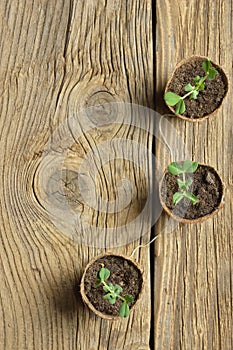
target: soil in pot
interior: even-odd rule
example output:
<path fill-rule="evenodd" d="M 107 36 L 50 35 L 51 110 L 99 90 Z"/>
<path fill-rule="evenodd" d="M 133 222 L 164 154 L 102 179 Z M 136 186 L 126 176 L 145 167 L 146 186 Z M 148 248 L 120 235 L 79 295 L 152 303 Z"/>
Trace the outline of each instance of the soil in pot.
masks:
<path fill-rule="evenodd" d="M 103 290 L 103 285 L 96 287 L 97 275 L 103 264 L 105 268 L 109 269 L 111 273 L 110 277 L 108 281 L 115 285 L 116 284 L 120 285 L 123 289 L 122 296 L 129 294 L 134 297 L 134 302 L 129 304 L 130 308 L 134 305 L 138 298 L 142 288 L 142 274 L 140 270 L 129 260 L 127 260 L 120 256 L 111 255 L 107 255 L 95 261 L 91 264 L 87 270 L 85 275 L 84 286 L 85 293 L 90 302 L 96 310 L 108 315 L 119 316 L 119 311 L 122 301 L 118 299 L 115 304 L 111 305 L 108 300 L 104 300 L 103 297 L 106 294 Z"/>
<path fill-rule="evenodd" d="M 205 84 L 205 89 L 199 92 L 197 99 L 186 98 L 185 101 L 186 110 L 182 115 L 186 117 L 192 119 L 196 119 L 204 117 L 214 112 L 221 104 L 223 99 L 227 92 L 227 80 L 225 75 L 222 70 L 218 66 L 211 62 L 213 67 L 217 70 L 219 74 L 212 80 L 206 79 Z M 192 57 L 183 64 L 177 68 L 167 88 L 167 90 L 175 93 L 181 96 L 185 95 L 184 87 L 189 83 L 193 84 L 193 81 L 196 76 L 204 76 L 205 74 L 202 67 L 202 62 L 206 59 L 201 57 Z"/>
<path fill-rule="evenodd" d="M 200 218 L 210 214 L 217 209 L 221 202 L 223 194 L 223 189 L 222 182 L 219 176 L 215 170 L 211 167 L 199 164 L 198 169 L 192 174 L 187 174 L 187 179 L 192 176 L 193 182 L 191 187 L 191 191 L 199 200 L 197 204 L 193 205 L 189 200 L 183 199 L 175 206 L 173 203 L 173 194 L 178 191 L 177 176 L 171 174 L 167 172 L 164 177 L 161 187 L 161 196 L 162 200 L 171 211 L 175 215 L 181 218 L 188 219 L 192 220 Z"/>

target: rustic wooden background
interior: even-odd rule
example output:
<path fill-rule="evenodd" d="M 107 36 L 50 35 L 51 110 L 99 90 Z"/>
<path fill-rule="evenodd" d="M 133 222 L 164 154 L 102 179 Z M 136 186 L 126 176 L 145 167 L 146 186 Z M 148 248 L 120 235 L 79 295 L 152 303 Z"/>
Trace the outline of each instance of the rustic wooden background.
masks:
<path fill-rule="evenodd" d="M 219 171 L 226 185 L 224 209 L 213 219 L 198 225 L 180 225 L 171 231 L 166 228 L 167 218 L 163 213 L 153 231 L 146 234 L 138 241 L 111 250 L 130 255 L 134 247 L 161 232 L 154 246 L 140 250 L 134 255 L 145 271 L 146 284 L 142 299 L 128 319 L 115 322 L 98 319 L 82 304 L 78 289 L 81 274 L 86 263 L 103 250 L 86 246 L 70 239 L 57 228 L 43 203 L 38 175 L 48 142 L 58 126 L 65 123 L 70 114 L 78 115 L 80 109 L 106 102 L 132 102 L 155 109 L 163 114 L 169 113 L 162 100 L 163 90 L 167 79 L 175 65 L 181 59 L 192 54 L 206 55 L 223 67 L 228 76 L 232 81 L 232 1 L 160 0 L 155 2 L 144 0 L 69 0 L 54 0 L 14 1 L 0 0 L 1 31 L 0 98 L 1 115 L 0 122 L 1 227 L 0 264 L 1 282 L 0 295 L 0 350 L 58 349 L 103 350 L 114 348 L 128 350 L 168 349 L 197 350 L 202 349 L 229 350 L 233 349 L 232 328 L 232 194 L 232 100 L 229 94 L 217 116 L 200 124 L 187 123 L 174 117 L 167 118 L 178 131 L 193 159 L 210 164 Z M 166 149 L 156 142 L 152 145 L 152 137 L 130 126 L 107 127 L 87 133 L 73 144 L 68 155 L 66 166 L 73 163 L 62 178 L 55 179 L 66 187 L 66 196 L 72 205 L 81 206 L 87 216 L 89 211 L 79 200 L 73 180 L 74 170 L 86 153 L 106 138 L 129 137 L 152 148 L 165 168 Z M 138 168 L 129 162 L 114 161 L 102 168 L 97 186 L 100 194 L 108 200 L 115 199 L 116 172 L 130 177 L 135 195 L 126 215 L 118 217 L 90 212 L 93 224 L 112 227 L 117 223 L 125 223 L 137 216 L 148 186 Z M 177 142 L 167 130 L 163 130 L 170 142 Z"/>

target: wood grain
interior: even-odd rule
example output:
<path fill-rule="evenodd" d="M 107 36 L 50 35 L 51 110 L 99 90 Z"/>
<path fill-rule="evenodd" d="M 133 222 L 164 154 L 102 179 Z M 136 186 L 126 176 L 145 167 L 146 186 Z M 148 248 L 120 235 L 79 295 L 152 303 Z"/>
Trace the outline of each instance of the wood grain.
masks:
<path fill-rule="evenodd" d="M 154 337 L 155 349 L 214 349 L 225 349 L 229 350 L 233 348 L 232 329 L 233 318 L 232 297 L 232 173 L 231 159 L 233 147 L 232 134 L 232 101 L 230 93 L 218 114 L 211 119 L 196 125 L 173 118 L 168 117 L 169 121 L 178 131 L 187 151 L 193 160 L 206 163 L 215 167 L 222 177 L 226 187 L 225 192 L 225 205 L 221 212 L 216 217 L 201 224 L 193 225 L 179 225 L 171 233 L 167 230 L 168 219 L 164 214 L 156 227 L 156 232 L 162 231 L 160 242 L 156 243 L 160 245 L 160 255 L 155 259 L 154 330 Z M 199 54 L 207 56 L 223 67 L 231 82 L 232 78 L 232 2 L 219 0 L 214 2 L 206 1 L 174 1 L 167 0 L 156 2 L 157 21 L 156 49 L 157 75 L 156 83 L 157 109 L 162 113 L 168 113 L 162 100 L 163 91 L 167 80 L 176 64 L 182 59 L 193 54 Z M 162 158 L 164 167 L 171 159 L 163 144 L 157 144 L 157 157 Z M 175 144 L 174 134 L 170 134 L 168 129 L 164 131 L 169 143 Z"/>
<path fill-rule="evenodd" d="M 214 349 L 232 350 L 233 346 L 232 331 L 232 197 L 233 193 L 231 157 L 232 153 L 232 106 L 230 93 L 216 117 L 195 125 L 168 116 L 171 125 L 178 131 L 185 146 L 181 151 L 196 160 L 216 167 L 226 185 L 224 209 L 213 219 L 199 225 L 168 227 L 168 219 L 163 213 L 155 228 L 155 234 L 162 233 L 156 242 L 153 257 L 146 247 L 135 255 L 145 271 L 146 285 L 142 300 L 129 319 L 115 322 L 97 319 L 83 304 L 79 294 L 79 282 L 85 264 L 94 256 L 104 251 L 103 244 L 119 245 L 117 234 L 109 238 L 106 228 L 115 228 L 133 221 L 141 213 L 150 184 L 147 180 L 152 171 L 151 157 L 143 158 L 141 168 L 124 158 L 126 150 L 122 145 L 113 144 L 112 153 L 119 156 L 100 166 L 96 179 L 96 194 L 108 203 L 117 200 L 119 181 L 123 178 L 131 179 L 132 201 L 120 214 L 113 213 L 91 208 L 84 203 L 78 189 L 79 180 L 77 170 L 88 153 L 104 141 L 126 138 L 147 146 L 151 151 L 152 137 L 137 128 L 125 124 L 96 127 L 77 138 L 70 124 L 70 116 L 76 117 L 76 126 L 86 129 L 80 118 L 80 110 L 115 102 L 131 102 L 150 107 L 154 104 L 154 65 L 156 61 L 156 110 L 163 114 L 168 112 L 161 100 L 166 81 L 178 61 L 192 54 L 206 55 L 221 66 L 232 81 L 232 0 L 202 1 L 158 1 L 153 4 L 157 15 L 156 27 L 152 28 L 152 14 L 151 1 L 130 0 L 68 1 L 57 0 L 11 1 L 1 0 L 0 7 L 1 49 L 0 82 L 0 179 L 0 217 L 0 276 L 1 280 L 0 299 L 0 350 L 49 349 L 100 349 L 149 350 L 150 325 L 154 328 L 154 338 L 150 341 L 152 349 Z M 59 226 L 49 207 L 50 200 L 62 211 L 64 198 L 72 210 L 88 218 L 93 227 L 103 228 L 103 236 L 95 238 L 95 247 L 87 243 L 87 234 L 92 238 L 93 231 L 76 230 L 74 235 Z M 110 250 L 129 255 L 136 244 L 148 242 L 149 232 L 135 242 L 126 245 L 130 239 L 130 232 L 125 233 L 125 245 Z M 156 155 L 164 169 L 170 159 L 167 148 L 156 140 Z M 165 125 L 164 133 L 176 154 L 180 143 Z M 62 169 L 57 168 L 57 160 L 65 149 L 67 135 L 72 137 Z M 153 304 L 154 314 L 151 320 L 151 282 L 154 286 Z M 154 277 L 150 275 L 150 258 L 154 259 Z M 155 54 L 153 58 L 152 39 L 156 28 Z M 139 233 L 145 226 L 135 225 L 133 232 Z M 101 118 L 110 112 L 102 110 Z M 91 167 L 88 175 L 93 175 Z"/>
<path fill-rule="evenodd" d="M 152 10 L 150 1 L 130 0 L 86 1 L 76 0 L 64 1 L 60 0 L 8 1 L 2 0 L 0 6 L 1 29 L 0 102 L 0 132 L 1 154 L 0 158 L 1 194 L 1 230 L 0 261 L 1 270 L 0 348 L 4 350 L 11 349 L 72 349 L 89 350 L 102 349 L 149 350 L 149 343 L 151 310 L 150 302 L 149 254 L 148 249 L 135 255 L 145 271 L 146 287 L 139 306 L 128 319 L 115 322 L 97 319 L 81 302 L 78 287 L 82 271 L 88 261 L 103 250 L 74 241 L 65 235 L 55 224 L 44 203 L 50 193 L 56 204 L 62 203 L 64 193 L 73 210 L 83 209 L 82 213 L 91 214 L 81 202 L 75 186 L 77 178 L 73 173 L 86 153 L 102 141 L 116 137 L 128 137 L 151 148 L 152 138 L 129 125 L 114 127 L 110 126 L 88 132 L 78 139 L 74 139 L 66 159 L 64 171 L 56 172 L 56 159 L 65 142 L 63 131 L 67 129 L 70 115 L 77 116 L 81 109 L 107 102 L 132 102 L 147 106 L 153 106 Z M 137 216 L 148 186 L 147 181 L 141 181 L 143 174 L 133 163 L 114 160 L 100 170 L 98 184 L 99 194 L 108 200 L 114 200 L 113 188 L 122 176 L 128 176 L 132 183 L 134 195 L 131 208 L 127 209 L 130 214 L 116 217 L 92 211 L 92 223 L 103 227 L 125 223 Z M 114 250 L 129 255 L 138 242 L 121 247 Z M 46 183 L 39 181 L 39 173 L 44 171 Z M 143 236 L 142 242 L 148 241 L 149 233 Z M 47 156 L 53 152 L 54 162 Z M 145 158 L 144 163 L 148 163 L 151 159 Z M 135 226 L 135 232 L 142 228 Z M 59 193 L 61 185 L 64 191 Z"/>

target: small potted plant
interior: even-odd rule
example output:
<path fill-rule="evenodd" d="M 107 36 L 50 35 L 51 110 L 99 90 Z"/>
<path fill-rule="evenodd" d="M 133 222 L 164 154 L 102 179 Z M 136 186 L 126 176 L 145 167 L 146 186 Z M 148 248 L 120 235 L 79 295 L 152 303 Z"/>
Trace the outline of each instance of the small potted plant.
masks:
<path fill-rule="evenodd" d="M 210 166 L 187 160 L 179 163 L 173 161 L 168 167 L 164 174 L 160 184 L 160 201 L 165 211 L 176 220 L 183 223 L 190 223 L 201 222 L 213 216 L 219 211 L 223 204 L 223 184 L 220 177 L 214 168 Z"/>
<path fill-rule="evenodd" d="M 118 319 L 128 317 L 131 311 L 135 306 L 139 299 L 143 288 L 143 274 L 139 265 L 129 258 L 122 255 L 106 253 L 93 259 L 86 267 L 81 280 L 81 295 L 83 300 L 95 314 L 105 319 Z"/>
<path fill-rule="evenodd" d="M 228 91 L 228 81 L 226 76 L 222 69 L 216 64 L 211 61 L 207 58 L 202 56 L 192 56 L 183 60 L 178 64 L 173 72 L 171 77 L 167 83 L 164 96 L 165 101 L 171 111 L 181 118 L 191 122 L 201 121 L 215 114 L 221 105 Z"/>

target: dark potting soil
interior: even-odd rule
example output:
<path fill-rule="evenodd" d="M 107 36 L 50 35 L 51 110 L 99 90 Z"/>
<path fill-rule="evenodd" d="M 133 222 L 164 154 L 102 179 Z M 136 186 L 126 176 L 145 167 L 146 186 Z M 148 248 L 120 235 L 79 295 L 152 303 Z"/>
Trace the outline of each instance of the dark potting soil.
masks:
<path fill-rule="evenodd" d="M 221 180 L 218 175 L 214 170 L 214 169 L 200 164 L 198 168 L 194 174 L 186 174 L 186 178 L 192 177 L 193 181 L 192 185 L 190 188 L 190 192 L 192 192 L 199 200 L 197 204 L 193 205 L 190 201 L 183 199 L 174 207 L 173 200 L 173 194 L 178 191 L 177 176 L 173 175 L 169 173 L 166 173 L 161 187 L 161 196 L 164 202 L 171 211 L 177 216 L 187 219 L 196 219 L 204 216 L 211 213 L 217 208 L 221 201 L 223 190 Z"/>
<path fill-rule="evenodd" d="M 223 75 L 221 71 L 212 62 L 212 66 L 218 70 L 219 74 L 212 80 L 205 79 L 205 89 L 199 92 L 197 99 L 190 99 L 189 97 L 185 98 L 186 111 L 182 115 L 186 116 L 186 117 L 195 119 L 200 118 L 207 115 L 211 113 L 219 107 L 227 91 L 226 83 Z M 181 96 L 185 95 L 184 87 L 190 82 L 194 86 L 194 78 L 199 75 L 199 76 L 204 76 L 205 74 L 202 67 L 203 58 L 196 58 L 179 67 L 175 72 L 173 78 L 168 87 L 168 91 L 173 92 Z"/>
<path fill-rule="evenodd" d="M 107 293 L 103 291 L 103 284 L 97 287 L 95 287 L 97 279 L 97 275 L 103 264 L 105 268 L 109 269 L 111 273 L 110 278 L 106 281 L 111 283 L 120 285 L 123 289 L 122 296 L 129 294 L 134 297 L 134 302 L 129 304 L 130 308 L 137 300 L 142 287 L 142 276 L 140 271 L 134 264 L 129 261 L 117 256 L 112 255 L 103 257 L 97 260 L 87 269 L 84 282 L 84 287 L 86 295 L 91 303 L 96 309 L 105 314 L 115 315 L 119 315 L 119 311 L 122 301 L 117 298 L 116 304 L 111 305 L 108 300 L 104 300 L 103 296 Z"/>

